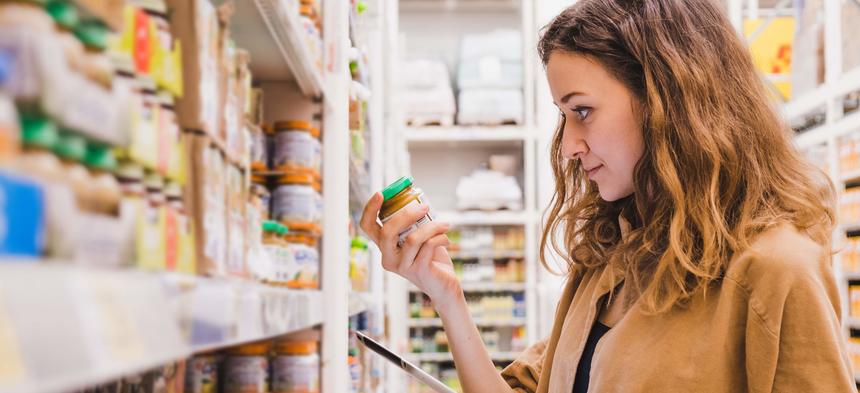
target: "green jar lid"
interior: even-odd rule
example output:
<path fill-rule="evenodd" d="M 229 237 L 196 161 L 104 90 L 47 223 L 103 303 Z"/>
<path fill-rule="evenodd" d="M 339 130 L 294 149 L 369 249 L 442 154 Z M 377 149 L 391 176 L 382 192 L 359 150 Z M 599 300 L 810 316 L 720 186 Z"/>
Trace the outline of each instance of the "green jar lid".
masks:
<path fill-rule="evenodd" d="M 406 188 L 412 185 L 414 180 L 411 176 L 404 176 L 394 182 L 383 190 L 382 193 L 385 202 L 390 199 L 402 191 Z"/>
<path fill-rule="evenodd" d="M 353 237 L 351 243 L 351 248 L 358 249 L 367 250 L 368 246 L 367 242 L 364 238 L 360 237 L 356 236 L 358 237 Z"/>
<path fill-rule="evenodd" d="M 59 132 L 55 123 L 48 118 L 44 116 L 32 114 L 21 113 L 20 117 L 20 121 L 22 133 L 22 140 L 25 145 L 34 146 L 46 149 L 52 149 L 57 142 L 59 136 Z"/>
<path fill-rule="evenodd" d="M 69 2 L 65 0 L 50 0 L 45 6 L 46 10 L 58 25 L 70 30 L 74 30 L 77 26 L 80 20 L 77 8 Z"/>
<path fill-rule="evenodd" d="M 107 171 L 114 171 L 117 166 L 117 161 L 113 149 L 109 146 L 96 143 L 90 143 L 87 148 L 87 152 L 84 161 L 85 164 L 90 167 Z"/>
<path fill-rule="evenodd" d="M 279 232 L 279 228 L 280 224 L 275 221 L 267 220 L 262 223 L 262 228 L 264 232 Z"/>
<path fill-rule="evenodd" d="M 78 162 L 84 161 L 86 155 L 87 147 L 86 139 L 83 137 L 73 133 L 66 132 L 61 134 L 53 148 L 53 151 L 62 158 Z"/>
<path fill-rule="evenodd" d="M 279 223 L 279 234 L 282 235 L 289 233 L 289 228 L 285 225 Z"/>
<path fill-rule="evenodd" d="M 97 20 L 85 20 L 79 22 L 74 31 L 79 40 L 87 47 L 99 50 L 105 50 L 108 45 L 108 28 L 101 22 Z"/>

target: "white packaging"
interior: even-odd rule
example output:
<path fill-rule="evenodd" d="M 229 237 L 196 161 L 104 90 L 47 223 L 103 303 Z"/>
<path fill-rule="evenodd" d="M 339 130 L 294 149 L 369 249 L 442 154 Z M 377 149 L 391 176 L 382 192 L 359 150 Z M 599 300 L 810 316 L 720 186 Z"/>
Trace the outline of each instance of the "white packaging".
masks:
<path fill-rule="evenodd" d="M 523 206 L 522 197 L 522 191 L 515 178 L 493 171 L 478 169 L 469 176 L 461 178 L 458 183 L 456 191 L 458 209 L 465 210 L 471 209 L 488 210 L 498 210 L 502 209 L 515 210 L 521 210 Z"/>
<path fill-rule="evenodd" d="M 523 58 L 523 49 L 521 33 L 515 30 L 502 29 L 480 34 L 468 34 L 463 37 L 460 48 L 460 59 L 461 61 L 489 56 L 497 57 L 504 61 L 520 62 Z"/>
<path fill-rule="evenodd" d="M 503 59 L 496 56 L 485 56 L 480 58 L 462 60 L 458 66 L 457 84 L 460 89 L 481 88 L 521 88 L 523 83 L 523 65 L 521 60 L 512 61 Z"/>
<path fill-rule="evenodd" d="M 523 92 L 519 89 L 466 89 L 459 92 L 459 111 L 457 115 L 458 124 L 465 125 L 494 125 L 514 123 L 523 124 Z"/>
<path fill-rule="evenodd" d="M 403 63 L 401 68 L 400 93 L 400 102 L 407 122 L 419 125 L 425 125 L 431 123 L 438 123 L 444 125 L 453 125 L 453 118 L 456 112 L 456 103 L 447 67 L 442 61 L 426 60 L 411 60 Z"/>

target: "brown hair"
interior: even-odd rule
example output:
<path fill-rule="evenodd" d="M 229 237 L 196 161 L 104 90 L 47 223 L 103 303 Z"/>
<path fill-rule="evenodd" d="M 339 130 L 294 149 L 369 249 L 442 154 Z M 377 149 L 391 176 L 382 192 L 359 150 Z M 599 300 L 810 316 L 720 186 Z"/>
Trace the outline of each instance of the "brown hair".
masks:
<path fill-rule="evenodd" d="M 545 28 L 537 49 L 545 66 L 555 51 L 584 55 L 598 62 L 629 89 L 640 103 L 645 150 L 634 171 L 634 195 L 619 201 L 607 202 L 599 198 L 596 185 L 587 180 L 578 160 L 565 160 L 561 150 L 563 123 L 556 130 L 551 148 L 551 161 L 556 187 L 541 240 L 541 260 L 546 267 L 547 244 L 567 259 L 572 271 L 601 267 L 608 264 L 623 271 L 632 296 L 640 299 L 648 311 L 661 312 L 683 303 L 721 277 L 734 253 L 747 249 L 755 236 L 779 223 L 791 223 L 814 240 L 829 247 L 834 220 L 834 189 L 822 172 L 802 160 L 792 144 L 789 128 L 782 122 L 767 95 L 745 47 L 718 6 L 707 0 L 582 0 L 562 12 Z M 634 229 L 622 240 L 618 215 L 634 222 Z"/>

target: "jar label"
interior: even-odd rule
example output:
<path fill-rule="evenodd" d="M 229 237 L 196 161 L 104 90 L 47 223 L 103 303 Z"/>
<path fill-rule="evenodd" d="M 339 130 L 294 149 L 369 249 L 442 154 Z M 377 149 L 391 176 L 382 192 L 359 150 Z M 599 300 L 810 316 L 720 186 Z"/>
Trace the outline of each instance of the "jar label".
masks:
<path fill-rule="evenodd" d="M 315 153 L 314 140 L 308 133 L 296 131 L 283 131 L 276 132 L 273 138 L 273 166 L 278 167 L 289 166 L 311 168 L 314 166 Z"/>
<path fill-rule="evenodd" d="M 317 393 L 319 390 L 319 362 L 311 356 L 279 356 L 273 359 L 272 370 L 272 387 L 273 393 Z"/>
<path fill-rule="evenodd" d="M 267 376 L 268 363 L 265 357 L 256 356 L 228 357 L 225 367 L 223 389 L 225 393 L 267 393 Z"/>
<path fill-rule="evenodd" d="M 401 247 L 407 236 L 416 230 L 421 226 L 433 221 L 431 211 L 428 211 L 428 213 L 413 224 L 401 231 L 399 235 L 398 243 L 398 247 Z M 407 204 L 396 213 L 383 220 L 383 224 L 400 212 L 415 206 L 427 203 L 426 197 L 422 194 Z"/>

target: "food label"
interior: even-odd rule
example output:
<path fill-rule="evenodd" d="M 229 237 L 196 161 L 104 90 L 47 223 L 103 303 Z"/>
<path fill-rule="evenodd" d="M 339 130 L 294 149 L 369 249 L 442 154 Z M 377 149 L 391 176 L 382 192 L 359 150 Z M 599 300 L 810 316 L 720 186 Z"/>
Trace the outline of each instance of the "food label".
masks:
<path fill-rule="evenodd" d="M 185 391 L 188 393 L 217 393 L 218 380 L 217 359 L 214 357 L 207 356 L 205 357 L 196 357 L 190 360 L 188 367 L 188 371 L 185 383 Z"/>
<path fill-rule="evenodd" d="M 257 356 L 238 356 L 228 358 L 225 365 L 223 389 L 224 393 L 267 393 L 267 378 L 268 362 L 265 357 Z"/>
<path fill-rule="evenodd" d="M 314 168 L 315 152 L 314 140 L 307 132 L 291 131 L 281 131 L 275 133 L 273 140 L 273 166 L 280 168 L 287 166 L 295 167 Z"/>
<path fill-rule="evenodd" d="M 273 359 L 272 370 L 272 389 L 273 393 L 317 393 L 319 390 L 319 362 L 310 356 L 279 356 Z"/>

